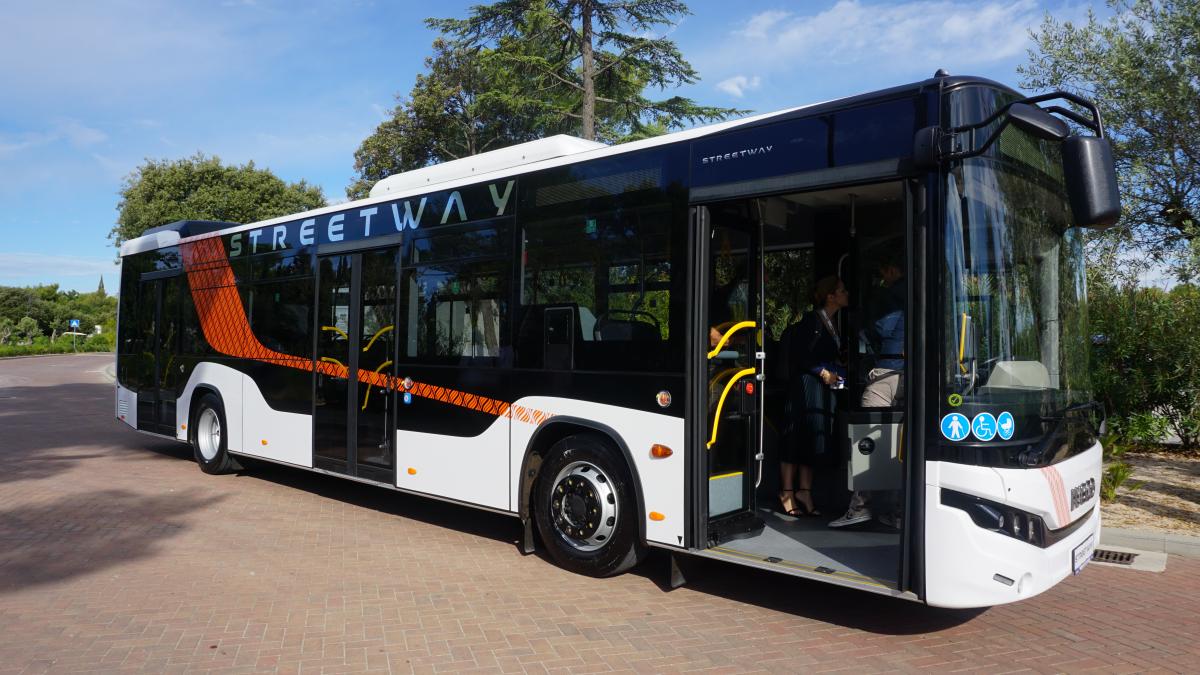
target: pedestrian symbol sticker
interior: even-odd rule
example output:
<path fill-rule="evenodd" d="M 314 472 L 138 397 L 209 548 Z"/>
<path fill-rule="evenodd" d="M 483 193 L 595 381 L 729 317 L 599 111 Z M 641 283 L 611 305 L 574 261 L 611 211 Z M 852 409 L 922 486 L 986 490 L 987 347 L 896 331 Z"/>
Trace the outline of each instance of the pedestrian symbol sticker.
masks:
<path fill-rule="evenodd" d="M 1010 412 L 1005 411 L 1000 413 L 997 417 L 997 424 L 998 434 L 1002 440 L 1009 440 L 1013 437 L 1015 430 L 1015 420 Z"/>
<path fill-rule="evenodd" d="M 973 419 L 971 425 L 971 431 L 979 441 L 990 441 L 997 435 L 997 419 L 990 413 L 984 412 L 976 415 Z"/>
<path fill-rule="evenodd" d="M 963 415 L 959 413 L 951 413 L 944 416 L 941 421 L 941 431 L 944 437 L 951 441 L 959 441 L 963 440 L 967 437 L 970 430 L 970 424 L 968 419 Z"/>

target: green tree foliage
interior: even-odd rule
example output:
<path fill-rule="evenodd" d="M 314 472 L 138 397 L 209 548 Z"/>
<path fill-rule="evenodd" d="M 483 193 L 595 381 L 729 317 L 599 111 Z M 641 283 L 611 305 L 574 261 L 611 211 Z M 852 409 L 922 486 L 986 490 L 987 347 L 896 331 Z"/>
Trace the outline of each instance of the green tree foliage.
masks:
<path fill-rule="evenodd" d="M 1091 13 L 1085 26 L 1059 21 L 1047 16 L 1034 36 L 1037 47 L 1029 52 L 1030 62 L 1019 70 L 1024 87 L 1036 90 L 1065 89 L 1094 99 L 1100 107 L 1113 140 L 1124 206 L 1122 222 L 1093 241 L 1092 253 L 1111 270 L 1142 271 L 1132 261 L 1155 261 L 1169 265 L 1181 280 L 1193 279 L 1200 268 L 1200 91 L 1200 4 L 1192 0 L 1109 0 L 1115 17 L 1102 22 Z"/>
<path fill-rule="evenodd" d="M 1200 285 L 1181 284 L 1168 291 L 1156 288 L 1118 287 L 1093 273 L 1089 289 L 1089 311 L 1093 333 L 1103 335 L 1106 341 L 1093 352 L 1092 376 L 1098 399 L 1104 402 L 1108 411 L 1120 416 L 1127 424 L 1150 415 L 1162 416 L 1187 448 L 1200 447 L 1200 330 Z"/>
<path fill-rule="evenodd" d="M 15 331 L 18 338 L 23 344 L 31 344 L 36 338 L 42 336 L 37 321 L 31 317 L 25 316 L 20 319 L 16 324 Z"/>
<path fill-rule="evenodd" d="M 69 330 L 70 319 L 80 319 L 80 332 L 91 332 L 96 325 L 101 326 L 102 340 L 108 340 L 115 335 L 117 298 L 99 291 L 92 293 L 80 293 L 76 291 L 61 291 L 56 284 L 32 287 L 0 287 L 0 345 L 11 345 L 20 342 L 28 344 L 36 338 L 56 337 Z M 21 323 L 27 317 L 32 323 Z M 29 329 L 36 332 L 32 335 L 28 334 Z"/>
<path fill-rule="evenodd" d="M 425 59 L 427 73 L 419 74 L 407 99 L 401 100 L 390 115 L 355 151 L 356 180 L 346 190 L 348 198 L 355 199 L 365 197 L 374 183 L 387 176 L 436 163 L 460 158 L 568 130 L 544 113 L 543 107 L 515 96 L 524 85 L 512 71 L 491 57 L 491 50 L 469 49 L 455 46 L 439 38 L 433 44 L 434 55 Z"/>
<path fill-rule="evenodd" d="M 631 133 L 643 133 L 646 124 L 677 128 L 689 123 L 722 119 L 740 111 L 703 105 L 679 95 L 653 101 L 642 94 L 647 87 L 665 88 L 697 82 L 699 76 L 670 39 L 651 35 L 658 28 L 675 24 L 676 19 L 689 13 L 685 4 L 676 0 L 501 0 L 492 4 L 475 6 L 467 19 L 430 19 L 426 23 L 452 37 L 459 46 L 492 49 L 490 57 L 506 65 L 527 83 L 516 95 L 519 104 L 543 105 L 562 119 L 577 120 L 579 135 L 588 140 L 616 140 Z"/>
<path fill-rule="evenodd" d="M 149 160 L 127 177 L 121 190 L 118 219 L 109 236 L 118 247 L 126 240 L 138 237 L 149 228 L 184 219 L 203 219 L 246 223 L 284 215 L 327 205 L 321 189 L 302 180 L 296 183 L 286 183 L 268 170 L 256 168 L 253 162 L 240 166 L 224 165 L 218 158 L 197 154 L 193 157 L 177 160 Z"/>

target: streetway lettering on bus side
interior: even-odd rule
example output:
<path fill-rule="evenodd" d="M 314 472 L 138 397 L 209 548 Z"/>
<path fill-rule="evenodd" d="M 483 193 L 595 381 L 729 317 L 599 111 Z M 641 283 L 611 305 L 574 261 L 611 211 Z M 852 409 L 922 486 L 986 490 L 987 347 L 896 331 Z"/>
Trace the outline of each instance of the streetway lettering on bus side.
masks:
<path fill-rule="evenodd" d="M 365 208 L 350 209 L 316 217 L 235 233 L 229 237 L 229 257 L 235 257 L 327 243 L 359 240 L 426 227 L 450 225 L 510 215 L 508 208 L 516 180 L 467 187 L 373 205 Z"/>

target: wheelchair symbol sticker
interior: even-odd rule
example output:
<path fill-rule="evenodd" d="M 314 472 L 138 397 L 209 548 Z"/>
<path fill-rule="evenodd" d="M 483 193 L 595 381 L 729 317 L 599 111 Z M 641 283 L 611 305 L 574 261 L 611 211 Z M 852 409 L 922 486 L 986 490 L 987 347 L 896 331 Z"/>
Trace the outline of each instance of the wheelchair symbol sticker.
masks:
<path fill-rule="evenodd" d="M 966 416 L 959 413 L 951 413 L 946 415 L 942 418 L 940 426 L 943 436 L 949 440 L 955 442 L 964 440 L 968 435 L 970 431 L 970 424 Z"/>
<path fill-rule="evenodd" d="M 403 397 L 403 404 L 412 404 L 412 394 L 409 392 L 404 392 Z"/>
<path fill-rule="evenodd" d="M 997 417 L 997 428 L 999 437 L 1003 440 L 1010 440 L 1013 436 L 1015 432 L 1015 422 L 1013 416 L 1010 412 L 1005 411 L 1000 413 Z"/>
<path fill-rule="evenodd" d="M 976 415 L 971 422 L 971 431 L 978 440 L 983 441 L 990 441 L 997 435 L 997 419 L 990 413 L 984 412 Z"/>

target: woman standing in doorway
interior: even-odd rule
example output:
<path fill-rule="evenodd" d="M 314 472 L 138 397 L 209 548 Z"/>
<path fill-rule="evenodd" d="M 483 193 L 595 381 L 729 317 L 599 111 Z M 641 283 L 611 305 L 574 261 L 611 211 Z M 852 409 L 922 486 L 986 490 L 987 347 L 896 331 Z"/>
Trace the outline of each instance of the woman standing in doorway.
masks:
<path fill-rule="evenodd" d="M 836 327 L 836 314 L 849 305 L 849 294 L 843 282 L 835 276 L 827 276 L 817 282 L 814 294 L 814 309 L 806 313 L 799 322 L 788 327 L 781 337 L 782 356 L 788 381 L 786 412 L 789 422 L 781 453 L 781 509 L 789 515 L 820 515 L 812 499 L 812 465 L 827 463 L 836 451 L 832 436 L 834 405 L 833 389 L 844 386 L 845 370 L 839 363 L 841 339 Z"/>

